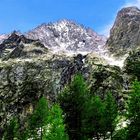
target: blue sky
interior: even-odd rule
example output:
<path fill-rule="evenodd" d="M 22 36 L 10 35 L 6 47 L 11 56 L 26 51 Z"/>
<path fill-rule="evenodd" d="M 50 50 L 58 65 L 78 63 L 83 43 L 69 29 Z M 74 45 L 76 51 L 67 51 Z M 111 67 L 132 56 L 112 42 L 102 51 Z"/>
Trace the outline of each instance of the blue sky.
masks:
<path fill-rule="evenodd" d="M 14 30 L 20 30 L 21 32 L 25 32 L 43 23 L 53 22 L 64 18 L 76 21 L 78 23 L 82 24 L 87 27 L 90 27 L 101 34 L 108 34 L 109 29 L 114 21 L 117 12 L 121 7 L 126 6 L 136 5 L 139 6 L 140 4 L 140 0 L 0 0 L 0 34 L 4 33 L 8 33 Z"/>

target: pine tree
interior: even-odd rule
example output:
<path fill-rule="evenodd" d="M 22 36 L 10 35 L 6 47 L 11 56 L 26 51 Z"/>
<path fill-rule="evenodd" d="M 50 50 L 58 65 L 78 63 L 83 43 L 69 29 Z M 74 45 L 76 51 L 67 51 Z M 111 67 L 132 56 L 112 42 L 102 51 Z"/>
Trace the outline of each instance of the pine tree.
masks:
<path fill-rule="evenodd" d="M 29 137 L 37 139 L 39 139 L 43 140 L 44 127 L 48 124 L 48 117 L 47 119 L 49 110 L 48 107 L 48 103 L 47 101 L 43 96 L 39 101 L 36 107 L 36 108 L 31 116 L 30 115 L 29 122 Z"/>
<path fill-rule="evenodd" d="M 44 135 L 44 137 L 45 135 L 44 140 L 68 140 L 68 136 L 66 135 L 64 122 L 63 120 L 62 111 L 59 105 L 55 104 L 57 105 L 53 105 L 49 112 L 48 120 L 48 124 L 44 133 L 45 133 Z"/>
<path fill-rule="evenodd" d="M 108 93 L 105 99 L 104 104 L 105 108 L 103 118 L 103 122 L 105 126 L 103 127 L 105 127 L 104 130 L 105 128 L 104 132 L 105 136 L 108 132 L 110 132 L 110 136 L 112 140 L 112 136 L 117 124 L 117 120 L 118 112 L 117 104 L 114 98 L 111 93 Z"/>
<path fill-rule="evenodd" d="M 28 134 L 28 138 L 31 138 L 35 140 L 58 140 L 56 139 L 64 140 L 68 140 L 68 138 L 65 132 L 65 126 L 63 121 L 62 112 L 62 111 L 59 105 L 52 105 L 52 107 L 48 107 L 48 103 L 46 99 L 43 96 L 39 101 L 32 115 L 30 116 L 28 124 L 29 126 L 29 130 L 27 130 Z"/>
<path fill-rule="evenodd" d="M 75 140 L 88 139 L 88 138 L 92 139 L 93 137 L 97 139 L 98 140 L 101 138 L 111 137 L 112 139 L 113 132 L 115 129 L 117 123 L 116 120 L 118 114 L 117 105 L 114 98 L 113 97 L 110 92 L 106 97 L 105 100 L 101 100 L 100 96 L 92 95 L 88 92 L 88 90 L 87 86 L 82 76 L 80 75 L 76 75 L 70 84 L 65 89 L 60 95 L 58 99 L 63 110 L 66 114 L 65 121 L 70 139 Z M 110 132 L 110 135 L 108 136 L 108 132 Z"/>
<path fill-rule="evenodd" d="M 67 129 L 70 139 L 74 140 L 75 139 L 77 140 L 81 138 L 81 115 L 83 111 L 83 105 L 88 95 L 88 91 L 87 86 L 82 76 L 83 75 L 78 74 L 76 75 L 75 75 L 71 82 L 64 90 L 60 95 L 58 98 L 58 99 L 60 103 L 61 107 L 66 115 L 65 118 L 65 122 L 67 126 Z"/>
<path fill-rule="evenodd" d="M 101 98 L 100 97 L 95 95 L 87 100 L 84 108 L 82 122 L 83 120 L 83 124 L 82 129 L 84 134 L 85 132 L 85 136 L 89 138 L 93 138 L 93 137 L 97 139 L 98 140 L 101 138 L 109 138 L 109 136 L 112 140 L 112 135 L 116 127 L 117 123 L 116 119 L 118 115 L 118 111 L 116 102 L 111 93 L 110 93 L 106 96 L 105 100 L 101 100 Z M 107 134 L 110 133 L 110 135 Z"/>
<path fill-rule="evenodd" d="M 104 125 L 103 122 L 104 106 L 101 99 L 99 98 L 101 97 L 96 96 L 95 97 L 89 98 L 90 99 L 86 102 L 85 107 L 85 109 L 83 113 L 83 123 L 82 128 L 83 132 L 87 138 L 91 138 L 92 139 L 93 137 L 97 139 L 98 140 L 99 140 L 103 133 L 103 129 Z"/>
<path fill-rule="evenodd" d="M 127 139 L 130 140 L 139 140 L 140 138 L 140 82 L 136 81 L 135 81 L 132 86 L 132 92 L 130 94 L 130 99 L 128 103 L 128 113 L 127 118 L 130 122 L 130 124 L 128 126 L 128 135 Z"/>
<path fill-rule="evenodd" d="M 4 140 L 13 140 L 18 138 L 19 136 L 19 125 L 18 120 L 15 116 L 14 118 L 12 118 L 9 124 L 6 128 L 6 130 L 4 134 Z"/>

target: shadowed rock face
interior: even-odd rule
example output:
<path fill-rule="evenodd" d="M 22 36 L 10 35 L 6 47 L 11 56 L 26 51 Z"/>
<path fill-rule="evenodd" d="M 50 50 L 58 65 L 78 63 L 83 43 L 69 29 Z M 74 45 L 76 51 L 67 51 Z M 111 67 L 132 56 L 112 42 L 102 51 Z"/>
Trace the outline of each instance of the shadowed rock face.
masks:
<path fill-rule="evenodd" d="M 24 35 L 19 35 L 21 36 L 17 35 L 14 31 L 7 39 L 2 42 L 2 44 L 0 44 L 0 57 L 2 60 L 6 60 L 16 58 L 27 58 L 34 57 L 40 55 L 45 54 L 49 51 L 48 50 L 44 45 L 37 41 L 31 39 L 27 39 Z"/>
<path fill-rule="evenodd" d="M 124 8 L 118 12 L 118 14 L 115 22 L 110 32 L 110 36 L 106 44 L 110 52 L 114 54 L 115 55 L 123 55 L 127 53 L 129 51 L 138 47 L 139 44 L 140 46 L 140 10 L 138 8 L 134 7 L 127 7 L 129 8 Z"/>
<path fill-rule="evenodd" d="M 20 126 L 24 127 L 24 119 L 31 113 L 29 108 L 33 107 L 42 95 L 46 96 L 49 100 L 54 101 L 56 98 L 57 94 L 59 94 L 65 85 L 70 82 L 75 73 L 82 73 L 84 77 L 90 85 L 92 94 L 97 94 L 104 97 L 107 92 L 111 91 L 118 101 L 120 97 L 121 91 L 123 85 L 122 82 L 122 78 L 120 69 L 116 67 L 104 66 L 100 64 L 98 65 L 94 64 L 92 60 L 89 59 L 85 56 L 80 55 L 71 58 L 60 56 L 59 57 L 55 56 L 50 58 L 43 58 L 42 60 L 38 58 L 30 61 L 26 61 L 23 59 L 17 62 L 16 59 L 11 59 L 10 61 L 6 61 L 0 62 L 0 108 L 1 119 L 0 122 L 0 128 L 3 132 L 6 125 L 10 119 L 14 116 L 18 116 L 18 117 L 23 124 Z"/>
<path fill-rule="evenodd" d="M 138 47 L 138 49 L 134 51 L 129 53 L 129 55 L 125 61 L 125 66 L 124 64 L 125 72 L 130 75 L 131 75 L 132 80 L 130 81 L 135 81 L 133 80 L 138 79 L 140 82 L 140 50 Z"/>

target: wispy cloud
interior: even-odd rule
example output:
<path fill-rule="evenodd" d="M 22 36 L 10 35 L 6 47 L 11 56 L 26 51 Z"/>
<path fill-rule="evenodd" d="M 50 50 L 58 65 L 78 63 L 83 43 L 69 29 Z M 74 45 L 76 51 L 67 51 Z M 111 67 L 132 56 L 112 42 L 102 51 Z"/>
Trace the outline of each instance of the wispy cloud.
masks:
<path fill-rule="evenodd" d="M 118 9 L 114 15 L 113 19 L 111 19 L 109 23 L 102 28 L 100 32 L 99 30 L 99 33 L 104 35 L 108 37 L 110 33 L 110 29 L 111 29 L 114 23 L 117 12 L 122 8 L 127 7 L 134 6 L 138 6 L 136 7 L 140 8 L 140 0 L 126 0 L 124 4 L 120 7 Z"/>
<path fill-rule="evenodd" d="M 125 4 L 121 7 L 123 7 L 136 6 L 140 8 L 140 0 L 126 0 Z"/>
<path fill-rule="evenodd" d="M 115 18 L 106 25 L 99 31 L 99 34 L 104 35 L 107 37 L 109 37 L 110 31 L 111 27 L 112 28 L 114 21 Z"/>

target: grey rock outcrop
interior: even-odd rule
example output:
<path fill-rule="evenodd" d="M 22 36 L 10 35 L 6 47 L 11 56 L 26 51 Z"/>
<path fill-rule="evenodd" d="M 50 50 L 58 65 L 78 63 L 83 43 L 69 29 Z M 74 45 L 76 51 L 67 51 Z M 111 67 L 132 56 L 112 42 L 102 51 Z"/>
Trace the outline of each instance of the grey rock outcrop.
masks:
<path fill-rule="evenodd" d="M 129 52 L 130 51 L 136 48 L 140 45 L 140 10 L 136 7 L 127 7 L 129 8 L 124 8 L 118 12 L 118 14 L 114 24 L 110 32 L 110 36 L 108 40 L 107 41 L 106 45 L 108 48 L 111 54 L 113 54 L 117 56 L 122 56 Z"/>
<path fill-rule="evenodd" d="M 14 31 L 9 37 L 0 44 L 0 56 L 1 60 L 6 60 L 16 58 L 27 58 L 31 57 L 31 58 L 41 55 L 46 54 L 48 51 L 48 49 L 42 44 L 38 41 L 34 40 L 28 39 L 23 35 L 17 35 Z"/>

